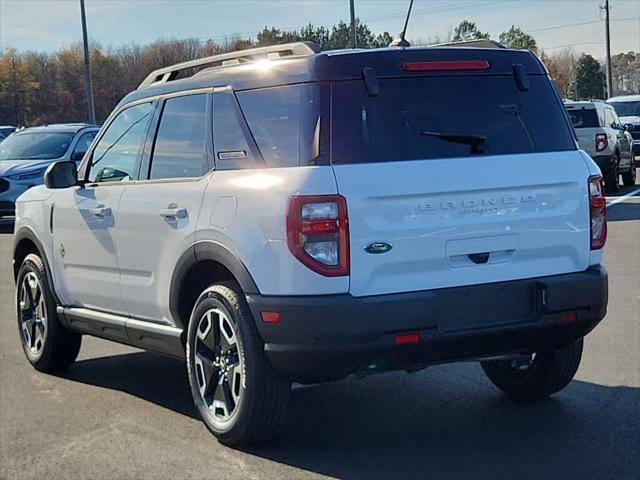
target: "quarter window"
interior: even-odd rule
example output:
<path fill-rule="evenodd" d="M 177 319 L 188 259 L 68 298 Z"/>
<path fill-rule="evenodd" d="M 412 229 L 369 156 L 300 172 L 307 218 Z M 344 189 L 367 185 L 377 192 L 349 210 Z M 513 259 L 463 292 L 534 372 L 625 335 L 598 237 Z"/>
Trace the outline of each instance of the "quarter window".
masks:
<path fill-rule="evenodd" d="M 320 89 L 318 85 L 303 84 L 288 86 L 276 87 L 240 92 L 238 98 L 247 122 L 267 165 L 271 167 L 282 167 L 312 164 L 314 160 L 319 154 L 320 116 Z"/>
<path fill-rule="evenodd" d="M 143 147 L 152 110 L 152 103 L 144 103 L 127 108 L 118 114 L 99 141 L 93 152 L 88 177 L 89 182 L 99 183 L 104 182 L 129 181 L 137 179 L 140 155 Z"/>
<path fill-rule="evenodd" d="M 196 94 L 166 99 L 160 121 L 152 155 L 150 174 L 150 179 L 199 177 L 208 170 L 206 162 L 205 150 L 206 132 L 206 94 Z"/>
<path fill-rule="evenodd" d="M 214 137 L 214 145 L 216 156 L 216 169 L 237 169 L 250 168 L 264 165 L 248 130 L 232 89 L 225 89 L 214 93 L 214 119 L 213 123 Z"/>

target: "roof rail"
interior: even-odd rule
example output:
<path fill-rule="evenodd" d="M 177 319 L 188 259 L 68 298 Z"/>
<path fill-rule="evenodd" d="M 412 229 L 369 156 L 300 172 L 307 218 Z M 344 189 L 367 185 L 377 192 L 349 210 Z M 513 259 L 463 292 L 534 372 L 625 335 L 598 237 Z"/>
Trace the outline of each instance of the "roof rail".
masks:
<path fill-rule="evenodd" d="M 175 80 L 181 71 L 201 67 L 211 68 L 212 67 L 223 67 L 245 63 L 254 62 L 261 59 L 275 59 L 285 57 L 294 57 L 311 55 L 320 52 L 320 48 L 316 43 L 305 41 L 300 42 L 241 50 L 202 58 L 177 64 L 159 69 L 155 70 L 149 74 L 139 86 L 139 89 L 166 83 Z M 192 72 L 190 76 L 196 72 Z"/>

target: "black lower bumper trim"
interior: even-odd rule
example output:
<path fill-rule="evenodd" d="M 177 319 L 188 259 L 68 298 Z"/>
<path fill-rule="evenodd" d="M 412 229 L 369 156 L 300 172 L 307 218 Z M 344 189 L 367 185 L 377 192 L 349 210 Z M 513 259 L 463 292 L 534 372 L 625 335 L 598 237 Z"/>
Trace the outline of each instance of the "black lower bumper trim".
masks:
<path fill-rule="evenodd" d="M 247 300 L 265 344 L 265 352 L 276 370 L 291 380 L 307 383 L 338 379 L 352 373 L 358 374 L 393 369 L 412 369 L 431 364 L 551 349 L 572 343 L 586 334 L 605 316 L 608 292 L 607 271 L 598 265 L 583 272 L 489 284 L 368 297 L 354 297 L 348 294 L 323 296 L 273 297 L 247 294 Z M 395 335 L 409 332 L 420 334 L 418 344 L 395 345 Z M 262 311 L 279 311 L 280 324 L 265 324 L 260 320 Z M 568 312 L 575 313 L 575 317 L 562 315 Z"/>

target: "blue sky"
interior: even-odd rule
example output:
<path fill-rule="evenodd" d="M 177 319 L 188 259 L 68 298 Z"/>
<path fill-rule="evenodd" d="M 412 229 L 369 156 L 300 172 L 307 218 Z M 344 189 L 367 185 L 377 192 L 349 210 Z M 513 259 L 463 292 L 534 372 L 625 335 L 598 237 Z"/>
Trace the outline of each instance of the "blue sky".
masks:
<path fill-rule="evenodd" d="M 349 17 L 349 0 L 85 0 L 90 38 L 104 46 L 116 47 L 132 43 L 148 43 L 160 38 L 179 38 L 192 37 L 220 39 L 236 35 L 253 36 L 266 25 L 289 29 L 298 28 L 308 23 L 329 26 Z M 604 27 L 600 21 L 599 0 L 415 0 L 413 13 L 408 30 L 408 38 L 424 38 L 447 35 L 463 18 L 475 21 L 481 30 L 490 32 L 494 38 L 514 24 L 532 33 L 540 46 L 549 51 L 571 46 L 577 51 L 584 51 L 601 58 L 604 54 Z M 0 48 L 14 47 L 21 51 L 28 50 L 53 51 L 81 40 L 79 13 L 79 0 L 0 0 Z M 640 51 L 640 0 L 612 0 L 612 52 Z M 408 0 L 355 0 L 356 14 L 375 32 L 389 31 L 392 35 L 401 29 Z"/>

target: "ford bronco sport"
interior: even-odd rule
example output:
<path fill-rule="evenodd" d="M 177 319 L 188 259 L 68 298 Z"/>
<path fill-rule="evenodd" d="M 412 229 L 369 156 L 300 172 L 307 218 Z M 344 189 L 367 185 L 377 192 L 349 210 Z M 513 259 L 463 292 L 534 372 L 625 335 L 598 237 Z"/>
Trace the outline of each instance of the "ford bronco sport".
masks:
<path fill-rule="evenodd" d="M 570 382 L 579 365 L 585 335 L 606 315 L 608 275 L 600 263 L 607 230 L 601 174 L 589 155 L 579 150 L 562 103 L 539 60 L 529 52 L 501 49 L 445 47 L 320 52 L 314 44 L 298 43 L 219 55 L 155 71 L 117 106 L 90 147 L 78 171 L 72 162 L 55 162 L 45 174 L 45 186 L 30 189 L 18 199 L 14 255 L 19 330 L 25 354 L 36 369 L 49 372 L 73 364 L 85 333 L 185 359 L 192 396 L 207 427 L 224 443 L 239 446 L 274 436 L 285 415 L 291 382 L 314 383 L 390 370 L 414 371 L 438 363 L 477 359 L 494 385 L 517 398 L 536 398 L 556 393 Z"/>
<path fill-rule="evenodd" d="M 619 180 L 621 175 L 625 186 L 636 185 L 636 170 L 633 151 L 633 138 L 629 131 L 630 125 L 623 125 L 613 107 L 602 101 L 584 101 L 576 102 L 570 101 L 565 103 L 568 115 L 575 129 L 579 147 L 590 155 L 599 167 L 603 175 L 607 192 L 616 192 L 619 188 Z"/>

